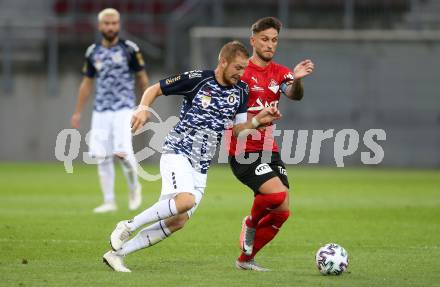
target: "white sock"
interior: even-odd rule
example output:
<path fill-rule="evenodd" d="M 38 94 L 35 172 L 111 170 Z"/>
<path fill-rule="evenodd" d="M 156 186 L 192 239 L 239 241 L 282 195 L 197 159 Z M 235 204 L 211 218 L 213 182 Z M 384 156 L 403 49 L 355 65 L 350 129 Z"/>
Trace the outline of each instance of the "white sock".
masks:
<path fill-rule="evenodd" d="M 127 181 L 128 186 L 130 191 L 133 192 L 135 191 L 139 184 L 137 173 L 137 163 L 133 153 L 130 154 L 129 154 L 124 158 L 120 158 L 120 161 L 122 166 L 123 172 Z"/>
<path fill-rule="evenodd" d="M 149 247 L 165 239 L 171 235 L 170 230 L 166 226 L 163 220 L 155 223 L 141 230 L 137 235 L 127 242 L 123 244 L 122 248 L 117 251 L 117 255 L 124 256 L 141 249 Z"/>
<path fill-rule="evenodd" d="M 113 159 L 112 157 L 108 157 L 103 160 L 99 163 L 98 164 L 98 173 L 100 181 L 101 189 L 103 194 L 104 200 L 106 203 L 115 201 L 114 189 L 115 169 L 114 171 Z"/>
<path fill-rule="evenodd" d="M 174 198 L 170 199 L 166 199 L 158 202 L 149 208 L 140 213 L 127 223 L 127 225 L 132 232 L 143 225 L 161 220 L 178 214 Z"/>

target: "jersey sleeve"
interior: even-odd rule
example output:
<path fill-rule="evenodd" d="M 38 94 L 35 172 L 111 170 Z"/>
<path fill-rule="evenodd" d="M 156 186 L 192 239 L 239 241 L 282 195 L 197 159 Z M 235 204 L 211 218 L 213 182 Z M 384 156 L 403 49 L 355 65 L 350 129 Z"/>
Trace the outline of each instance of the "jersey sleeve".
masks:
<path fill-rule="evenodd" d="M 194 91 L 195 87 L 200 83 L 204 76 L 202 71 L 191 71 L 160 80 L 160 87 L 163 94 L 167 96 L 170 95 L 182 95 L 186 96 L 190 94 Z"/>
<path fill-rule="evenodd" d="M 145 69 L 145 62 L 141 52 L 138 46 L 134 42 L 127 40 L 125 40 L 125 44 L 126 44 L 128 48 L 129 58 L 129 63 L 128 63 L 130 70 L 136 73 Z"/>
<path fill-rule="evenodd" d="M 284 66 L 281 66 L 280 72 L 279 74 L 281 83 L 293 81 L 294 79 L 294 75 L 293 71 L 289 68 Z"/>
<path fill-rule="evenodd" d="M 292 70 L 286 67 L 282 66 L 281 65 L 279 77 L 280 77 L 280 83 L 281 83 L 280 87 L 281 93 L 285 95 L 286 93 L 287 87 L 291 84 L 294 79 L 294 74 Z"/>
<path fill-rule="evenodd" d="M 86 52 L 83 66 L 82 70 L 82 74 L 85 76 L 90 78 L 94 78 L 96 74 L 96 70 L 94 66 L 92 61 L 92 57 L 93 51 L 95 47 L 95 43 L 88 48 Z"/>
<path fill-rule="evenodd" d="M 237 114 L 243 113 L 247 113 L 248 106 L 249 90 L 248 86 L 247 84 L 243 82 L 242 95 L 240 99 L 240 101 L 241 101 L 237 111 Z"/>

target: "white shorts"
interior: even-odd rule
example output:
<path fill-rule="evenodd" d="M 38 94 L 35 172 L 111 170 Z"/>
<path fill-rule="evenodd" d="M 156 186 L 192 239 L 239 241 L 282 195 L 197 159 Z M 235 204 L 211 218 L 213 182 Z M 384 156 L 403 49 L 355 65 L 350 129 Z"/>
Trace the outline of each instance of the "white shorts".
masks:
<path fill-rule="evenodd" d="M 115 154 L 121 153 L 126 154 L 133 153 L 132 138 L 130 123 L 133 112 L 131 109 L 124 109 L 116 111 L 107 111 L 101 112 L 93 111 L 92 118 L 91 131 L 89 135 L 89 156 L 98 158 L 112 156 Z"/>
<path fill-rule="evenodd" d="M 195 170 L 185 156 L 180 154 L 162 154 L 160 161 L 160 173 L 162 177 L 162 186 L 160 200 L 171 198 L 179 193 L 186 192 L 192 193 L 195 197 L 195 204 L 193 208 L 187 212 L 189 217 L 194 213 L 200 202 L 204 194 L 204 190 L 206 186 L 207 174 L 203 174 Z"/>

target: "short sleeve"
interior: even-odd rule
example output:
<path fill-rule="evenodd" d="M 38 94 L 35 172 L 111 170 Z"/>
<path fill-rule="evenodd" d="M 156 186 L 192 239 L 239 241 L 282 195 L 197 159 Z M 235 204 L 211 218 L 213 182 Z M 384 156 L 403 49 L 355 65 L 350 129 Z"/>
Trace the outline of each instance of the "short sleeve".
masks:
<path fill-rule="evenodd" d="M 202 81 L 205 75 L 204 75 L 203 71 L 191 71 L 160 80 L 160 87 L 164 95 L 183 95 L 185 96 L 191 94 L 199 83 Z"/>
<path fill-rule="evenodd" d="M 291 85 L 293 80 L 294 80 L 294 74 L 292 70 L 287 67 L 283 66 L 281 66 L 280 72 L 279 77 L 280 75 L 280 84 L 281 82 L 280 89 L 281 93 L 285 95 L 286 93 L 286 91 L 289 85 Z"/>
<path fill-rule="evenodd" d="M 127 40 L 125 40 L 125 44 L 126 44 L 128 48 L 129 58 L 129 67 L 131 71 L 135 72 L 135 73 L 145 69 L 145 62 L 142 54 L 138 46 L 134 42 Z"/>
<path fill-rule="evenodd" d="M 95 44 L 92 44 L 87 50 L 85 56 L 85 58 L 82 70 L 82 74 L 90 78 L 94 78 L 96 74 L 96 70 L 94 66 L 92 61 L 92 57 L 93 51 L 95 47 Z"/>
<path fill-rule="evenodd" d="M 280 72 L 279 77 L 280 75 L 280 82 L 282 83 L 289 82 L 294 80 L 294 74 L 292 70 L 287 67 L 283 66 L 281 66 Z"/>

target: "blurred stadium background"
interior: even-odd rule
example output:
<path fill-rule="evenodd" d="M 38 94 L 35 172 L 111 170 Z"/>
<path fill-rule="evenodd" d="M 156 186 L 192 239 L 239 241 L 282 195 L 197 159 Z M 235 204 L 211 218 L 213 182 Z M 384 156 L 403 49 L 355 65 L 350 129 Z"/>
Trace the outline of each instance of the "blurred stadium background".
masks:
<path fill-rule="evenodd" d="M 440 101 L 438 84 L 440 73 L 440 1 L 436 0 L 152 0 L 33 0 L 0 0 L 0 140 L 0 286 L 155 286 L 424 286 L 439 286 L 438 260 L 440 256 Z M 311 136 L 310 132 L 305 161 L 301 166 L 288 166 L 293 192 L 291 205 L 293 214 L 277 238 L 262 251 L 257 260 L 275 271 L 268 275 L 233 270 L 233 262 L 238 253 L 238 237 L 241 220 L 251 206 L 252 196 L 245 186 L 235 179 L 226 165 L 213 167 L 210 172 L 206 197 L 187 227 L 164 243 L 127 258 L 127 265 L 135 271 L 128 277 L 110 272 L 99 260 L 108 247 L 108 235 L 117 221 L 135 216 L 136 212 L 127 210 L 126 185 L 119 170 L 116 182 L 116 192 L 120 209 L 114 213 L 97 216 L 91 210 L 101 201 L 96 166 L 81 164 L 82 155 L 74 164 L 74 174 L 66 174 L 54 151 L 58 132 L 67 128 L 76 100 L 85 49 L 100 36 L 96 29 L 96 14 L 105 7 L 119 8 L 122 18 L 122 36 L 139 44 L 147 62 L 147 69 L 152 82 L 169 75 L 191 69 L 213 68 L 221 45 L 229 39 L 239 39 L 248 44 L 249 26 L 261 16 L 278 16 L 284 24 L 276 60 L 291 67 L 304 58 L 312 58 L 316 65 L 315 73 L 305 80 L 305 98 L 299 103 L 282 99 L 280 105 L 284 116 L 278 128 L 299 130 L 354 129 L 360 132 L 359 150 L 344 161 L 350 168 L 336 169 L 333 157 L 333 139 L 323 142 L 319 169 L 307 162 Z M 314 265 L 314 254 L 318 248 L 328 242 L 337 242 L 348 250 L 351 262 L 347 274 L 334 278 L 320 276 Z M 385 153 L 383 163 L 361 169 L 360 152 L 369 150 L 362 144 L 363 131 L 373 128 L 386 130 L 387 140 L 379 142 Z M 159 98 L 156 108 L 162 118 L 177 114 L 181 97 Z M 161 182 L 143 182 L 143 209 L 157 200 Z M 82 152 L 88 151 L 83 139 L 89 130 L 92 104 L 88 104 L 81 121 Z M 135 138 L 136 151 L 142 149 L 153 134 L 149 131 Z M 147 170 L 158 171 L 157 155 L 143 162 Z"/>
<path fill-rule="evenodd" d="M 56 136 L 61 129 L 69 128 L 69 118 L 74 108 L 85 48 L 99 37 L 96 27 L 96 15 L 104 7 L 118 8 L 122 16 L 122 37 L 138 42 L 146 59 L 148 72 L 153 82 L 167 75 L 190 69 L 214 68 L 218 48 L 227 40 L 238 38 L 247 44 L 250 25 L 260 17 L 271 15 L 279 17 L 285 23 L 276 60 L 291 67 L 301 59 L 312 58 L 316 64 L 316 73 L 305 81 L 306 94 L 303 102 L 288 104 L 284 99 L 280 104 L 285 116 L 279 127 L 293 129 L 335 129 L 352 128 L 361 132 L 371 128 L 385 129 L 388 139 L 381 143 L 386 153 L 381 166 L 435 168 L 440 167 L 440 103 L 438 83 L 440 72 L 440 1 L 430 0 L 222 0 L 107 1 L 71 0 L 0 1 L 1 68 L 0 111 L 0 161 L 53 161 Z M 176 113 L 181 99 L 159 101 L 158 110 L 162 118 Z M 334 165 L 332 140 L 323 144 L 320 164 Z M 81 133 L 84 137 L 90 126 L 90 112 L 84 112 Z M 349 165 L 360 165 L 360 151 L 365 151 L 361 143 L 359 151 L 348 160 Z M 136 138 L 137 148 L 145 143 L 144 135 Z M 87 151 L 84 143 L 81 151 Z"/>

